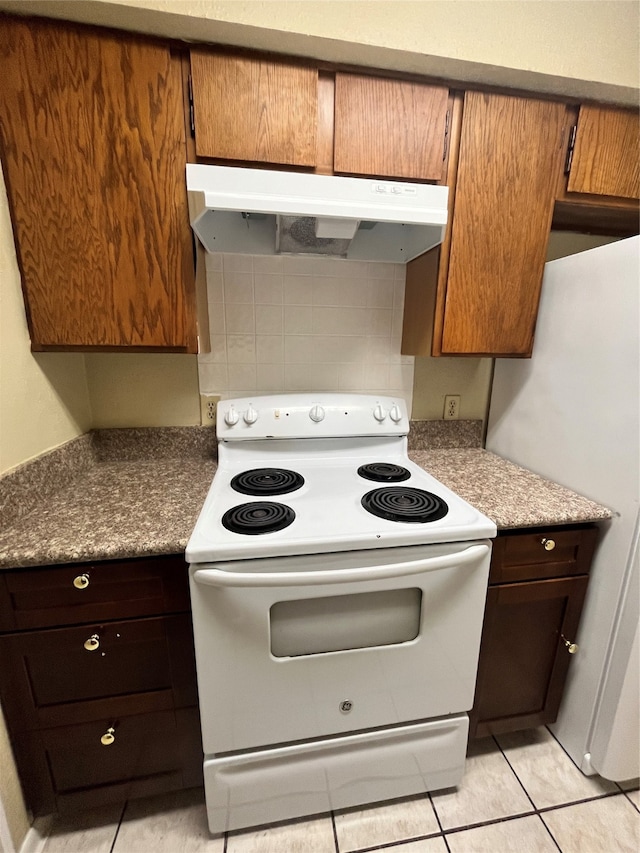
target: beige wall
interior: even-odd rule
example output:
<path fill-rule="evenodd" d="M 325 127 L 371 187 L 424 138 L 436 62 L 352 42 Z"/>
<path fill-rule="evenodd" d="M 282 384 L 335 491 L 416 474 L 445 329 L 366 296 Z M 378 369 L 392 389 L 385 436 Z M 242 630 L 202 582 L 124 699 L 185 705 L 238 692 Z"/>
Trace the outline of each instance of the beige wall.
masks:
<path fill-rule="evenodd" d="M 445 395 L 460 395 L 460 419 L 485 419 L 487 411 L 492 375 L 492 358 L 447 358 L 415 357 L 412 418 L 417 419 L 435 420 L 443 417 Z"/>
<path fill-rule="evenodd" d="M 614 242 L 621 238 L 608 236 L 583 234 L 579 233 L 559 231 L 555 231 L 551 233 L 548 245 L 546 258 L 547 262 L 553 260 L 571 255 Z"/>
<path fill-rule="evenodd" d="M 197 356 L 176 354 L 134 354 L 97 353 L 85 355 L 87 377 L 92 413 L 92 428 L 157 426 L 186 426 L 200 423 L 197 362 Z"/>
<path fill-rule="evenodd" d="M 52 353 L 35 355 L 31 352 L 4 182 L 0 176 L 0 474 L 90 429 L 91 418 L 83 355 L 78 354 Z"/>
<path fill-rule="evenodd" d="M 189 40 L 228 43 L 331 60 L 420 73 L 468 82 L 478 82 L 635 105 L 639 80 L 638 47 L 639 4 L 633 0 L 446 0 L 375 2 L 360 0 L 293 0 L 264 2 L 237 0 L 33 0 L 0 0 L 0 7 L 154 33 Z"/>

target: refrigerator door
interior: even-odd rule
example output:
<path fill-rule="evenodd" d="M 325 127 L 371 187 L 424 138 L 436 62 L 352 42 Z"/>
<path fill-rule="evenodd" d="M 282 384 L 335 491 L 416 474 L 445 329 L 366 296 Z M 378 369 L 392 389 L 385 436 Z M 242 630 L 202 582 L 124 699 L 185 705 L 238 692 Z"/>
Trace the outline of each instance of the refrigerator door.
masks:
<path fill-rule="evenodd" d="M 632 571 L 632 554 L 640 491 L 639 346 L 639 264 L 640 238 L 635 237 L 552 262 L 546 266 L 532 360 L 496 360 L 486 448 L 611 508 L 615 516 L 604 527 L 594 561 L 579 637 L 580 651 L 572 665 L 560 714 L 553 730 L 571 756 L 588 773 L 595 769 L 613 779 L 630 778 L 639 774 L 637 749 L 614 757 L 617 732 L 639 727 L 638 694 L 621 673 L 632 675 L 633 634 L 637 623 L 638 580 Z M 632 625 L 631 636 L 619 628 L 623 623 Z"/>
<path fill-rule="evenodd" d="M 640 523 L 639 514 L 628 576 L 628 586 L 623 592 L 618 622 L 615 626 L 604 677 L 590 744 L 590 763 L 592 768 L 605 778 L 620 780 L 634 778 L 639 774 L 638 759 L 640 752 L 640 728 L 638 716 L 638 698 L 640 694 L 640 630 L 639 621 L 640 599 L 639 591 L 640 559 L 638 538 Z"/>

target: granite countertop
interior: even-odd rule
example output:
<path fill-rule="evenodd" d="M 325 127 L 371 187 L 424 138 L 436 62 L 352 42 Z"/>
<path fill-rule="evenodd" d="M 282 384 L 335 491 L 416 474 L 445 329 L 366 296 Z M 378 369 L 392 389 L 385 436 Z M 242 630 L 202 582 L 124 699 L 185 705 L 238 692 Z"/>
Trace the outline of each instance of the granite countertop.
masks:
<path fill-rule="evenodd" d="M 19 480 L 3 487 L 0 479 L 0 511 L 3 521 L 0 531 L 0 568 L 82 561 L 109 560 L 183 552 L 216 470 L 215 437 L 212 428 L 171 428 L 154 430 L 97 430 L 21 468 L 7 479 Z"/>
<path fill-rule="evenodd" d="M 410 458 L 496 523 L 498 530 L 596 521 L 611 518 L 611 510 L 481 448 L 409 451 Z"/>
<path fill-rule="evenodd" d="M 212 428 L 176 428 L 98 430 L 73 441 L 0 478 L 0 568 L 136 557 L 183 552 L 216 469 L 215 438 Z M 480 448 L 481 422 L 434 422 L 413 423 L 409 441 L 409 457 L 496 522 L 498 529 L 542 526 L 603 520 L 612 516 L 610 510 Z"/>

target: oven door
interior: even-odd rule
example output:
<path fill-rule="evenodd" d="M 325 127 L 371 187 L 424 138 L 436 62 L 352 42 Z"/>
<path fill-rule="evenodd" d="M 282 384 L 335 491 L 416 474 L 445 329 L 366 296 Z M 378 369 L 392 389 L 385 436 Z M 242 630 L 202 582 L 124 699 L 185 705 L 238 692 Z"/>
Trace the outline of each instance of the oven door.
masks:
<path fill-rule="evenodd" d="M 251 560 L 190 566 L 190 578 L 204 752 L 210 755 L 387 726 L 465 712 L 472 706 L 491 547 L 487 541 Z"/>

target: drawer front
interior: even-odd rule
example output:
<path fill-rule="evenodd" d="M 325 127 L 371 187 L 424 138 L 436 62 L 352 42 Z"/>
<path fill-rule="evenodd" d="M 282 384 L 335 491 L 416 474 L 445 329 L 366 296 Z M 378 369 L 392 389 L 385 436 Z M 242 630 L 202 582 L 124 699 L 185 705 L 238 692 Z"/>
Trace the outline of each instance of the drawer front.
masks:
<path fill-rule="evenodd" d="M 43 727 L 90 719 L 101 713 L 100 703 L 109 698 L 111 711 L 127 712 L 133 705 L 140 710 L 195 704 L 196 699 L 194 658 L 189 614 L 179 615 L 31 632 L 0 637 L 1 690 L 5 712 L 13 730 Z"/>
<path fill-rule="evenodd" d="M 181 555 L 148 559 L 101 562 L 93 564 L 75 564 L 0 572 L 0 630 L 6 631 L 78 624 L 100 620 L 115 619 L 189 610 L 187 565 Z"/>
<path fill-rule="evenodd" d="M 117 718 L 106 717 L 87 724 L 62 727 L 20 735 L 14 741 L 16 756 L 27 801 L 36 815 L 50 812 L 77 813 L 77 810 L 202 784 L 202 756 L 199 721 L 197 707 L 177 711 L 168 711 Z M 106 745 L 102 742 L 103 736 L 112 734 L 113 741 Z"/>
<path fill-rule="evenodd" d="M 541 579 L 588 573 L 597 538 L 598 531 L 596 526 L 587 528 L 550 528 L 536 532 L 507 534 L 499 537 L 494 543 L 489 584 Z"/>
<path fill-rule="evenodd" d="M 76 726 L 64 727 L 43 731 L 41 735 L 48 758 L 54 788 L 59 793 L 87 787 L 114 783 L 139 777 L 150 776 L 168 772 L 179 766 L 176 744 L 178 739 L 174 711 L 165 711 L 115 720 L 107 719 Z M 104 745 L 101 738 L 114 737 L 111 745 Z"/>

